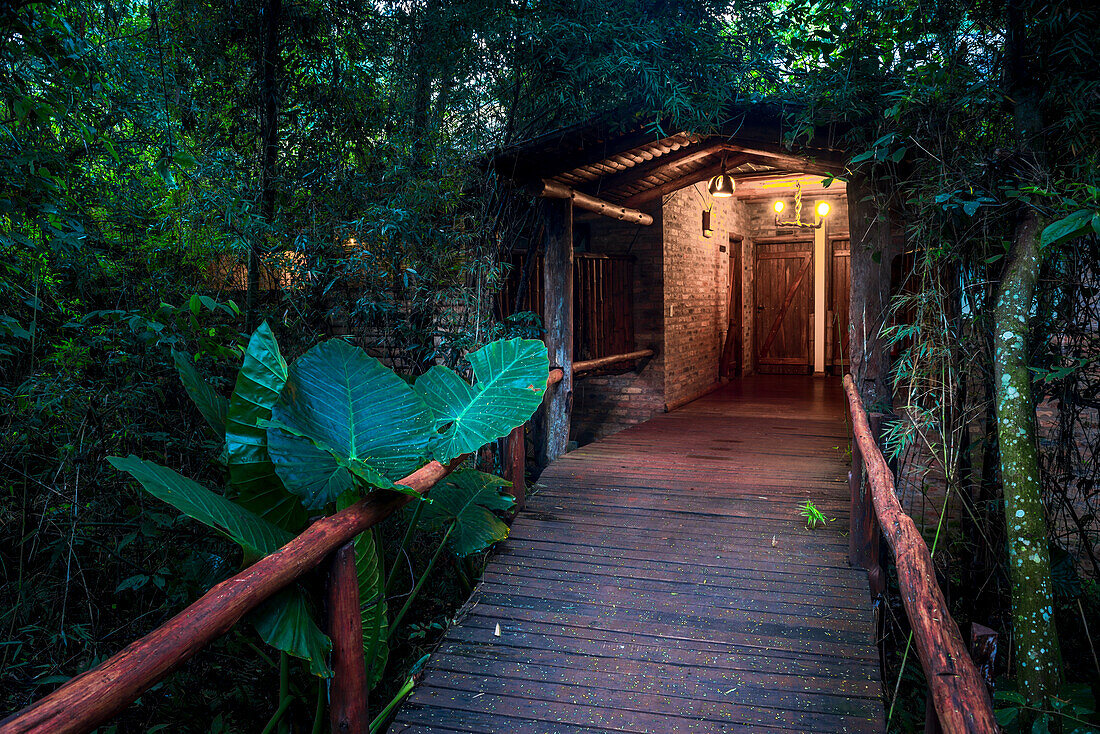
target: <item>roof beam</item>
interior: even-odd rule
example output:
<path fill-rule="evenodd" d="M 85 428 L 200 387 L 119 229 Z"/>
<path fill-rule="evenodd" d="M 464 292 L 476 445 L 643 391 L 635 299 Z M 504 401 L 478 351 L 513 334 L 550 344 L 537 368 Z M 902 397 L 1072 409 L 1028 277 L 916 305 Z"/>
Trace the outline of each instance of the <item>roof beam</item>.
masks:
<path fill-rule="evenodd" d="M 631 151 L 636 148 L 672 138 L 682 139 L 680 144 L 685 144 L 690 138 L 689 133 L 681 131 L 662 137 L 651 131 L 643 131 L 616 138 L 607 138 L 588 141 L 582 140 L 565 150 L 551 148 L 538 154 L 521 157 L 514 153 L 503 152 L 495 160 L 495 166 L 500 173 L 516 180 L 524 181 L 540 178 L 549 178 L 568 171 L 594 164 Z"/>
<path fill-rule="evenodd" d="M 571 200 L 574 207 L 583 209 L 621 221 L 625 221 L 647 226 L 653 224 L 653 217 L 648 214 L 629 208 L 617 205 L 573 189 L 559 182 L 544 179 L 533 186 L 533 193 L 538 197 Z"/>
<path fill-rule="evenodd" d="M 844 166 L 837 164 L 823 164 L 807 157 L 757 149 L 727 143 L 726 148 L 732 152 L 737 152 L 747 154 L 751 162 L 759 161 L 761 163 L 794 172 L 828 175 L 843 172 Z"/>
<path fill-rule="evenodd" d="M 641 192 L 626 199 L 622 205 L 629 207 L 635 207 L 657 199 L 660 199 L 682 188 L 707 180 L 723 172 L 723 163 L 718 163 L 693 172 L 683 177 Z M 741 164 L 735 162 L 734 166 Z"/>

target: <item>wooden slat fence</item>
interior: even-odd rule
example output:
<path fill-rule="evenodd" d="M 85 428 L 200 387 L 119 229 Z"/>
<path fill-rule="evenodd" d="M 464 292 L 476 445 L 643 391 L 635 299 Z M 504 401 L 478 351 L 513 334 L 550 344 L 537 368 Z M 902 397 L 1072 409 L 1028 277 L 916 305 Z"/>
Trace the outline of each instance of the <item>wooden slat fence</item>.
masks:
<path fill-rule="evenodd" d="M 574 253 L 574 288 L 573 321 L 574 359 L 591 360 L 635 351 L 633 309 L 633 257 L 628 255 L 614 255 L 591 253 Z M 508 277 L 500 292 L 499 303 L 501 314 L 506 316 L 519 311 L 532 311 L 542 316 L 542 253 L 534 254 L 534 261 L 529 261 L 526 252 L 512 255 Z"/>

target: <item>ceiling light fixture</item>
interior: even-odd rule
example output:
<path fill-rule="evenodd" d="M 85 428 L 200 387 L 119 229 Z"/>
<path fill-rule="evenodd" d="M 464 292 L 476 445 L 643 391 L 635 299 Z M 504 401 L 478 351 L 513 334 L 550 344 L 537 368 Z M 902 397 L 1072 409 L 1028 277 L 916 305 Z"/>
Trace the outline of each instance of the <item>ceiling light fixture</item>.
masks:
<path fill-rule="evenodd" d="M 727 174 L 727 160 L 725 154 L 723 155 L 722 170 L 720 174 L 711 178 L 708 184 L 708 190 L 711 195 L 716 198 L 729 198 L 734 195 L 735 187 L 735 181 Z"/>
<path fill-rule="evenodd" d="M 818 203 L 815 210 L 815 218 L 814 223 L 802 222 L 802 201 L 801 182 L 795 182 L 794 209 L 794 218 L 790 220 L 780 220 L 780 214 L 785 210 L 785 203 L 780 200 L 774 201 L 773 208 L 775 215 L 775 227 L 781 227 L 792 226 L 816 229 L 822 227 L 824 221 L 831 209 L 829 203 L 823 201 Z"/>

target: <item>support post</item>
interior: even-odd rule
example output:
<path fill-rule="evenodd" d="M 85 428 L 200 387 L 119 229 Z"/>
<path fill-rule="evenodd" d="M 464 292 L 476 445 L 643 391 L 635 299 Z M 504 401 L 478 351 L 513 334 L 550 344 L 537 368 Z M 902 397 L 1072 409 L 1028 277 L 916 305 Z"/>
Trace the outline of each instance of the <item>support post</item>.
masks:
<path fill-rule="evenodd" d="M 523 510 L 525 503 L 525 475 L 526 463 L 525 424 L 514 428 L 509 435 L 507 443 L 507 458 L 508 474 L 506 478 L 512 483 L 511 492 L 516 501 L 516 511 Z"/>
<path fill-rule="evenodd" d="M 333 677 L 330 689 L 330 725 L 332 734 L 369 734 L 368 690 L 364 651 L 358 580 L 354 555 L 354 540 L 340 547 L 333 555 L 328 584 L 328 626 L 333 645 Z"/>
<path fill-rule="evenodd" d="M 880 533 L 875 515 L 869 483 L 864 479 L 864 465 L 861 451 L 857 442 L 852 440 L 852 466 L 849 475 L 850 496 L 851 500 L 850 511 L 849 555 L 850 564 L 854 567 L 863 568 L 867 571 L 872 598 L 878 597 L 885 589 L 885 578 L 880 560 Z M 867 416 L 871 431 L 877 442 L 881 435 L 882 414 L 872 413 Z"/>
<path fill-rule="evenodd" d="M 573 276 L 572 205 L 569 199 L 546 199 L 543 203 L 545 213 L 543 287 L 546 340 L 551 366 L 561 368 L 564 376 L 559 383 L 548 388 L 545 404 L 545 424 L 542 463 L 546 465 L 566 452 L 570 430 L 570 417 L 573 392 Z"/>
<path fill-rule="evenodd" d="M 824 376 L 825 372 L 827 305 L 826 301 L 827 225 L 826 221 L 822 221 L 820 227 L 814 230 L 813 260 L 814 276 L 813 282 L 814 302 L 813 320 L 814 328 L 814 342 L 813 367 L 815 376 Z M 815 202 L 815 219 L 816 217 L 816 207 L 819 202 Z"/>

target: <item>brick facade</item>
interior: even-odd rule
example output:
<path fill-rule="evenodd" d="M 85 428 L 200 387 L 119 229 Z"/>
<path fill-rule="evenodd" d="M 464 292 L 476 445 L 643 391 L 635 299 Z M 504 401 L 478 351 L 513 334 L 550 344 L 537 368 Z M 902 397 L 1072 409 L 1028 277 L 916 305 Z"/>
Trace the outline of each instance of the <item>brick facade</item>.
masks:
<path fill-rule="evenodd" d="M 620 222 L 606 217 L 584 217 L 581 221 L 589 229 L 588 250 L 599 253 L 629 254 L 634 257 L 634 320 L 636 349 L 652 348 L 658 353 L 637 373 L 586 377 L 575 382 L 572 421 L 572 437 L 581 445 L 647 420 L 670 405 L 694 397 L 716 385 L 728 323 L 731 248 L 740 237 L 742 304 L 742 363 L 745 374 L 753 372 L 753 327 L 754 315 L 753 268 L 755 259 L 754 238 L 777 236 L 771 198 L 716 200 L 709 196 L 704 182 L 680 190 L 645 210 L 655 218 L 649 227 Z M 829 217 L 830 226 L 847 232 L 847 206 L 842 195 L 828 197 L 833 209 Z M 703 211 L 710 206 L 712 235 L 703 235 Z M 815 200 L 805 202 L 811 208 Z"/>
<path fill-rule="evenodd" d="M 698 395 L 717 384 L 720 359 L 728 324 L 730 235 L 745 236 L 745 206 L 736 199 L 716 200 L 708 195 L 705 182 L 678 191 L 666 198 L 663 209 L 664 243 L 664 312 L 665 404 L 675 404 Z M 711 210 L 712 236 L 704 236 L 702 225 L 703 211 L 709 206 Z"/>
<path fill-rule="evenodd" d="M 720 355 L 728 321 L 728 278 L 730 234 L 743 236 L 744 206 L 736 200 L 715 201 L 707 194 L 705 183 L 679 191 L 647 210 L 655 219 L 649 228 L 604 218 L 590 220 L 589 248 L 592 252 L 627 254 L 634 256 L 634 320 L 636 349 L 652 348 L 658 353 L 637 373 L 588 377 L 575 382 L 572 424 L 574 439 L 583 444 L 644 421 L 665 409 L 665 405 L 700 393 L 717 383 Z M 706 206 L 713 206 L 711 217 L 712 236 L 704 237 L 702 216 Z"/>
<path fill-rule="evenodd" d="M 776 228 L 773 205 L 776 200 L 784 201 L 785 207 L 782 217 L 786 219 L 793 217 L 794 203 L 793 193 L 778 193 L 774 196 L 758 197 L 743 200 L 747 233 L 743 254 L 745 273 L 742 317 L 743 331 L 743 348 L 742 361 L 746 374 L 752 373 L 754 363 L 755 295 L 753 288 L 752 270 L 756 253 L 755 242 L 760 239 L 794 234 L 797 230 L 792 227 Z M 839 193 L 826 196 L 809 196 L 804 200 L 802 217 L 804 221 L 812 221 L 813 209 L 818 201 L 826 201 L 830 204 L 831 210 L 826 220 L 826 238 L 848 234 L 848 209 L 846 195 L 841 188 Z M 809 328 L 810 353 L 812 356 L 814 347 L 814 334 L 812 322 Z M 813 238 L 813 230 L 807 229 L 802 231 L 808 240 Z M 811 294 L 813 286 L 810 282 Z"/>

